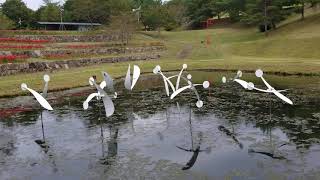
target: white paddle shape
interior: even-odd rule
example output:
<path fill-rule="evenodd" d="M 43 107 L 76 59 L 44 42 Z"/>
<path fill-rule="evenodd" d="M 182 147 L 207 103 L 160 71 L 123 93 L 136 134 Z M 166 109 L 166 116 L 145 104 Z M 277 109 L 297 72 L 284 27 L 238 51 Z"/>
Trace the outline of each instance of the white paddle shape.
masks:
<path fill-rule="evenodd" d="M 268 90 L 267 91 L 272 93 L 276 95 L 279 98 L 289 104 L 293 105 L 293 102 L 288 98 L 282 94 L 278 91 L 273 88 L 264 78 L 263 75 L 263 71 L 261 69 L 257 69 L 259 70 L 256 70 L 255 75 L 260 78 L 261 78 L 264 83 L 268 88 Z"/>
<path fill-rule="evenodd" d="M 89 106 L 89 102 L 95 97 L 99 96 L 99 93 L 94 93 L 90 94 L 84 102 L 83 104 L 83 108 L 86 110 L 87 110 Z"/>
<path fill-rule="evenodd" d="M 288 98 L 279 92 L 275 90 L 273 90 L 273 93 L 278 97 L 284 101 L 291 105 L 293 105 L 293 102 Z"/>
<path fill-rule="evenodd" d="M 110 117 L 114 113 L 115 109 L 114 105 L 110 97 L 109 96 L 106 96 L 102 97 L 102 98 L 104 105 L 105 109 L 106 117 Z"/>
<path fill-rule="evenodd" d="M 110 88 L 108 89 L 113 89 L 113 81 L 111 77 L 105 72 L 103 72 L 104 81 L 99 85 L 96 83 L 94 78 L 92 77 L 89 78 L 89 83 L 91 86 L 95 86 L 98 92 L 90 94 L 87 98 L 83 103 L 83 107 L 86 111 L 87 110 L 89 106 L 89 102 L 95 97 L 96 97 L 99 99 L 101 99 L 102 98 L 106 114 L 106 117 L 109 117 L 114 113 L 115 109 L 114 105 L 111 99 L 103 89 L 105 87 Z M 117 96 L 117 93 L 115 91 L 114 98 L 118 97 Z"/>
<path fill-rule="evenodd" d="M 49 103 L 48 103 L 46 99 L 37 92 L 27 87 L 27 86 L 24 82 L 22 85 L 21 83 L 21 88 L 23 91 L 28 90 L 36 99 L 42 107 L 48 110 L 52 111 L 53 109 Z"/>
<path fill-rule="evenodd" d="M 184 70 L 187 69 L 187 64 L 183 64 L 182 68 L 178 75 L 174 75 L 167 78 L 161 71 L 161 67 L 158 65 L 153 69 L 153 73 L 155 74 L 159 74 L 161 75 L 163 79 L 166 92 L 166 93 L 168 97 L 169 95 L 170 99 L 174 99 L 177 95 L 184 91 L 188 89 L 190 89 L 194 92 L 197 97 L 198 100 L 196 104 L 198 108 L 201 108 L 203 105 L 203 101 L 200 100 L 200 97 L 198 92 L 195 87 L 198 86 L 203 86 L 203 88 L 207 89 L 210 85 L 211 84 L 207 81 L 205 81 L 201 84 L 193 84 L 191 81 L 192 77 L 191 74 L 188 74 L 186 78 L 182 76 Z M 188 85 L 185 86 L 180 88 L 179 87 L 181 79 L 181 78 L 186 81 Z M 176 84 L 176 86 L 169 80 L 175 77 L 177 77 Z M 173 92 L 172 93 L 170 97 L 170 95 L 169 84 Z"/>
<path fill-rule="evenodd" d="M 243 88 L 248 89 L 248 83 L 246 81 L 239 79 L 234 79 L 234 81 L 241 85 Z"/>
<path fill-rule="evenodd" d="M 111 77 L 108 73 L 104 72 L 102 72 L 103 78 L 104 78 L 104 82 L 101 83 L 100 86 L 102 83 L 105 83 L 105 87 L 110 90 L 110 91 L 114 91 L 113 79 Z M 103 90 L 104 88 L 104 87 L 102 88 Z"/>
<path fill-rule="evenodd" d="M 131 89 L 132 90 L 136 84 L 140 76 L 141 72 L 140 68 L 136 65 L 134 65 L 133 76 L 132 82 Z"/>
<path fill-rule="evenodd" d="M 168 78 L 165 76 L 164 75 L 161 71 L 161 67 L 158 65 L 153 69 L 153 73 L 156 74 L 160 74 L 162 77 L 164 82 L 166 93 L 169 98 L 170 94 L 169 87 L 169 84 L 173 92 L 175 92 L 176 91 L 175 86 L 174 88 L 172 81 L 171 83 L 170 78 L 175 77 L 173 76 Z"/>
<path fill-rule="evenodd" d="M 130 63 L 129 65 L 126 76 L 125 80 L 124 85 L 127 90 L 131 90 L 131 76 Z"/>
<path fill-rule="evenodd" d="M 136 65 L 134 65 L 133 71 L 133 75 L 132 75 L 133 77 L 131 81 L 131 76 L 130 63 L 129 65 L 126 76 L 125 80 L 124 85 L 127 90 L 133 90 L 133 89 L 137 82 L 140 76 L 141 71 L 139 67 Z"/>
<path fill-rule="evenodd" d="M 170 99 L 174 99 L 177 95 L 187 89 L 189 89 L 193 86 L 189 85 L 184 87 L 183 87 L 177 90 L 173 93 L 172 94 L 170 98 Z"/>

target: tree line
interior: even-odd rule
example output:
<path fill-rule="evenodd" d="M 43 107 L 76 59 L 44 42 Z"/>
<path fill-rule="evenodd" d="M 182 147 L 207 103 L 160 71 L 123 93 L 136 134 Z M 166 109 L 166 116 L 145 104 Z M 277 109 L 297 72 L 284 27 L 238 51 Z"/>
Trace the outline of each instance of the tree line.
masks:
<path fill-rule="evenodd" d="M 140 22 L 145 28 L 153 30 L 162 28 L 169 30 L 181 27 L 186 28 L 197 28 L 201 27 L 201 22 L 205 21 L 209 18 L 215 17 L 218 18 L 227 17 L 234 22 L 239 22 L 248 25 L 253 25 L 270 29 L 276 28 L 277 23 L 281 22 L 291 14 L 300 12 L 302 20 L 304 17 L 304 12 L 305 8 L 318 6 L 320 0 L 172 0 L 163 2 L 162 0 L 67 0 L 61 5 L 50 0 L 43 0 L 44 4 L 38 10 L 34 11 L 28 8 L 22 0 L 7 0 L 1 5 L 0 12 L 0 29 L 16 29 L 35 28 L 38 21 L 60 22 L 61 18 L 65 22 L 78 22 L 101 23 L 105 25 L 117 24 L 113 21 L 119 21 L 123 23 L 136 22 Z"/>

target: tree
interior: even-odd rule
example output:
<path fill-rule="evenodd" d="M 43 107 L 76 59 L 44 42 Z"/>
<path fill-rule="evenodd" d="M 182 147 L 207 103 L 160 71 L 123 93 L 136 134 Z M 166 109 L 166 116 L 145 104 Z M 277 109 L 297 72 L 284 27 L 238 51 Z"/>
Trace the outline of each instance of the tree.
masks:
<path fill-rule="evenodd" d="M 58 4 L 59 3 L 51 3 L 50 1 L 45 4 L 45 5 L 40 7 L 36 12 L 35 14 L 38 21 L 44 21 L 53 22 L 60 21 L 60 8 Z"/>
<path fill-rule="evenodd" d="M 10 29 L 14 28 L 14 22 L 7 17 L 1 12 L 0 13 L 0 30 L 3 30 Z"/>
<path fill-rule="evenodd" d="M 186 24 L 188 20 L 185 15 L 186 13 L 187 7 L 185 3 L 185 0 L 172 0 L 170 1 L 169 1 L 164 5 L 167 12 L 166 12 L 168 16 L 166 18 L 164 26 L 166 30 L 171 30 L 177 27 L 182 26 Z"/>
<path fill-rule="evenodd" d="M 109 0 L 109 4 L 112 16 L 113 15 L 117 15 L 125 13 L 131 12 L 133 8 L 133 2 L 129 0 Z M 131 15 L 129 14 L 128 14 L 129 16 Z"/>
<path fill-rule="evenodd" d="M 163 27 L 164 24 L 168 14 L 167 13 L 167 12 L 163 5 L 162 7 L 162 2 L 160 1 L 154 1 L 154 4 L 148 6 L 143 9 L 142 10 L 142 22 L 146 28 L 147 27 L 148 27 L 153 30 L 158 30 L 159 34 L 160 32 L 160 28 Z"/>
<path fill-rule="evenodd" d="M 187 2 L 186 0 L 187 6 L 187 11 L 186 15 L 189 17 L 190 21 L 190 26 L 194 28 L 199 27 L 200 27 L 202 21 L 206 21 L 207 19 L 217 15 L 217 12 L 214 11 L 214 2 L 211 0 L 188 0 Z"/>
<path fill-rule="evenodd" d="M 286 18 L 292 11 L 291 10 L 287 10 L 282 8 L 288 2 L 286 2 L 282 0 L 248 0 L 245 9 L 242 16 L 241 17 L 241 22 L 242 22 L 249 25 L 256 25 L 268 27 L 269 28 L 264 28 L 264 32 L 270 28 L 276 29 L 276 24 L 280 22 Z"/>
<path fill-rule="evenodd" d="M 64 6 L 65 16 L 66 14 L 66 19 L 79 22 L 101 23 L 105 24 L 109 22 L 111 13 L 109 1 L 107 0 L 67 0 Z"/>
<path fill-rule="evenodd" d="M 109 27 L 113 33 L 114 32 L 117 33 L 120 37 L 122 43 L 128 44 L 134 32 L 136 31 L 137 27 L 137 22 L 135 18 L 127 12 L 120 12 L 122 13 L 117 13 L 117 15 L 111 17 L 111 22 L 109 26 Z"/>
<path fill-rule="evenodd" d="M 313 8 L 316 4 L 320 3 L 320 0 L 292 0 L 291 3 L 291 4 L 295 5 L 292 7 L 295 7 L 297 11 L 297 12 L 301 14 L 301 19 L 303 20 L 305 16 L 305 9 L 309 4 L 311 8 L 312 6 Z"/>
<path fill-rule="evenodd" d="M 240 13 L 245 10 L 245 7 L 247 0 L 219 0 L 224 2 L 223 5 L 225 6 L 222 6 L 224 11 L 228 13 L 231 20 L 236 21 L 240 20 Z"/>
<path fill-rule="evenodd" d="M 18 27 L 29 27 L 32 21 L 33 11 L 26 6 L 25 3 L 20 0 L 6 0 L 2 5 L 2 11 L 4 15 L 5 15 L 13 21 L 15 22 L 15 26 Z"/>

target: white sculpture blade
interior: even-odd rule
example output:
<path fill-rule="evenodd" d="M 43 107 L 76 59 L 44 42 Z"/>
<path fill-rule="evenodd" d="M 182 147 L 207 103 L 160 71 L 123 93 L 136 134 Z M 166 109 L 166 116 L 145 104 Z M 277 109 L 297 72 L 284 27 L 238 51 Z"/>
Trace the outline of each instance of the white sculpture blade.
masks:
<path fill-rule="evenodd" d="M 253 89 L 261 92 L 268 93 L 272 93 L 272 91 L 270 90 L 265 90 L 258 88 L 254 87 Z"/>
<path fill-rule="evenodd" d="M 129 64 L 126 76 L 125 80 L 124 85 L 127 90 L 131 90 L 131 73 L 130 75 L 131 71 L 130 64 Z"/>
<path fill-rule="evenodd" d="M 171 98 L 170 96 L 171 99 L 175 98 L 178 94 L 185 90 L 192 87 L 190 86 L 192 85 L 188 85 L 188 86 L 183 87 L 179 89 L 172 93 Z"/>
<path fill-rule="evenodd" d="M 83 107 L 85 110 L 88 109 L 88 105 L 91 100 L 95 97 L 99 95 L 98 93 L 93 93 L 89 95 L 83 104 Z"/>
<path fill-rule="evenodd" d="M 238 79 L 234 79 L 234 81 L 240 84 L 243 88 L 247 89 L 248 87 L 248 83 L 246 81 Z"/>
<path fill-rule="evenodd" d="M 106 92 L 98 85 L 97 85 L 95 81 L 92 81 L 93 85 L 95 86 L 98 91 L 99 95 L 97 96 L 107 96 Z"/>
<path fill-rule="evenodd" d="M 136 65 L 134 65 L 133 76 L 132 82 L 131 89 L 132 90 L 136 84 L 140 76 L 141 72 L 140 68 Z"/>
<path fill-rule="evenodd" d="M 109 96 L 106 96 L 102 97 L 102 99 L 104 104 L 106 115 L 106 117 L 110 117 L 114 113 L 115 109 L 114 105 L 110 97 Z"/>
<path fill-rule="evenodd" d="M 100 84 L 100 88 L 103 89 L 106 87 L 106 81 L 102 81 Z"/>
<path fill-rule="evenodd" d="M 186 64 L 183 64 L 183 67 L 180 72 L 177 79 L 176 84 L 176 90 L 180 88 L 179 87 L 181 76 L 185 68 L 186 70 L 187 66 Z"/>
<path fill-rule="evenodd" d="M 109 74 L 105 72 L 102 72 L 104 79 L 106 83 L 106 86 L 109 90 L 114 91 L 113 80 Z"/>
<path fill-rule="evenodd" d="M 161 73 L 161 74 L 163 78 L 164 83 L 167 96 L 170 96 L 170 94 L 167 80 L 165 76 Z"/>
<path fill-rule="evenodd" d="M 269 89 L 275 89 L 264 79 L 261 75 L 261 78 L 264 83 L 268 88 Z"/>
<path fill-rule="evenodd" d="M 173 92 L 176 90 L 173 84 L 169 79 L 165 77 L 166 79 L 166 80 L 170 86 Z"/>
<path fill-rule="evenodd" d="M 272 91 L 272 92 L 281 99 L 289 104 L 293 105 L 293 102 L 288 98 L 279 92 L 275 90 Z"/>
<path fill-rule="evenodd" d="M 43 97 L 37 92 L 27 87 L 26 86 L 26 90 L 30 91 L 29 92 L 33 94 L 33 95 L 43 108 L 47 109 L 48 110 L 52 111 L 53 109 L 51 106 L 44 97 Z"/>

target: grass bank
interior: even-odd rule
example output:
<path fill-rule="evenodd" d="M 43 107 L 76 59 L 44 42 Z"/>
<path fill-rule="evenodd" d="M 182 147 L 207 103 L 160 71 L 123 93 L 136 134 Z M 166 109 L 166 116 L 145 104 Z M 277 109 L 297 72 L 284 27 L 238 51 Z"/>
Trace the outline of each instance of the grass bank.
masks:
<path fill-rule="evenodd" d="M 196 69 L 235 70 L 255 71 L 258 67 L 270 73 L 305 75 L 312 75 L 320 77 L 320 14 L 312 14 L 303 21 L 298 21 L 287 23 L 271 33 L 266 37 L 255 29 L 244 28 L 231 25 L 227 27 L 204 30 L 191 31 L 169 32 L 161 32 L 160 36 L 152 32 L 144 32 L 136 35 L 131 43 L 161 42 L 165 44 L 168 50 L 164 53 L 162 59 L 155 61 L 149 61 L 133 62 L 130 64 L 138 64 L 144 73 L 151 72 L 154 66 L 158 64 L 162 66 L 164 70 L 178 70 L 184 62 L 189 65 L 189 70 Z M 56 90 L 84 86 L 88 85 L 88 78 L 93 75 L 100 77 L 101 71 L 107 71 L 115 78 L 125 75 L 129 62 L 124 63 L 106 64 L 74 69 L 64 70 L 51 73 L 52 80 L 50 83 L 50 90 Z M 20 85 L 23 81 L 31 87 L 41 91 L 43 81 L 42 78 L 43 73 L 34 73 L 32 74 L 24 74 L 5 77 L 0 77 L 0 96 L 21 95 Z M 212 42 L 208 45 L 205 43 L 208 38 Z"/>
<path fill-rule="evenodd" d="M 176 60 L 172 59 L 166 60 L 144 61 L 127 62 L 123 63 L 105 64 L 58 71 L 51 73 L 50 91 L 66 89 L 84 86 L 88 86 L 88 78 L 93 75 L 97 75 L 99 82 L 101 79 L 101 71 L 106 71 L 111 74 L 115 78 L 125 76 L 128 64 L 135 64 L 139 65 L 143 73 L 151 73 L 153 69 L 156 65 L 160 65 L 163 69 L 168 71 L 175 70 L 180 70 L 183 63 L 188 64 L 188 69 L 191 70 L 201 69 L 214 70 L 231 70 L 235 71 L 238 69 L 254 72 L 258 68 L 263 68 L 264 72 L 271 73 L 300 74 L 300 67 L 295 65 L 285 64 L 280 61 L 274 61 L 274 65 L 266 66 L 262 61 L 258 62 L 253 60 L 250 64 L 247 59 L 229 59 L 227 63 L 225 59 L 203 60 L 196 61 L 188 59 L 184 60 Z M 22 74 L 4 77 L 0 77 L 0 97 L 22 95 L 23 93 L 20 88 L 20 84 L 23 82 L 27 83 L 29 86 L 41 92 L 43 85 L 42 75 L 45 73 L 41 72 L 42 73 Z M 313 66 L 309 67 L 310 72 L 316 72 Z M 313 75 L 309 73 L 308 75 Z"/>

